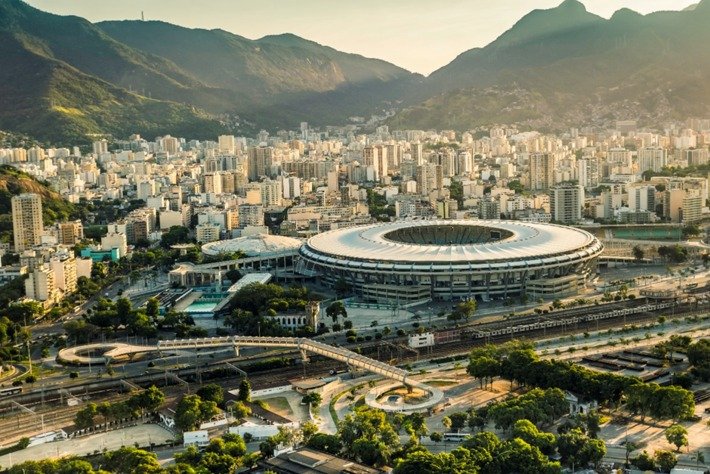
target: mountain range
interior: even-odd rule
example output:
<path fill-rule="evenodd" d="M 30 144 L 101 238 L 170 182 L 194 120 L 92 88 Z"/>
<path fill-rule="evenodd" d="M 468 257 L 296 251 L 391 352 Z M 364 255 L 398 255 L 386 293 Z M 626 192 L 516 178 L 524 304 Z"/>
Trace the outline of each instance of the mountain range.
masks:
<path fill-rule="evenodd" d="M 93 24 L 76 16 L 60 16 L 40 11 L 19 0 L 1 0 L 0 5 L 0 128 L 56 143 L 86 142 L 103 133 L 121 137 L 136 132 L 150 137 L 166 133 L 197 138 L 212 138 L 228 129 L 246 132 L 261 129 L 296 128 L 301 120 L 317 125 L 341 125 L 353 116 L 368 116 L 392 109 L 400 110 L 388 123 L 399 128 L 450 128 L 462 130 L 498 123 L 552 129 L 633 118 L 655 126 L 666 120 L 708 114 L 710 107 L 710 51 L 706 46 L 710 40 L 710 0 L 704 0 L 689 10 L 642 15 L 623 8 L 607 20 L 588 12 L 577 0 L 566 0 L 556 8 L 532 11 L 489 45 L 463 52 L 455 60 L 425 78 L 384 61 L 342 52 L 288 33 L 252 40 L 221 30 L 190 29 L 158 21 L 110 21 Z"/>

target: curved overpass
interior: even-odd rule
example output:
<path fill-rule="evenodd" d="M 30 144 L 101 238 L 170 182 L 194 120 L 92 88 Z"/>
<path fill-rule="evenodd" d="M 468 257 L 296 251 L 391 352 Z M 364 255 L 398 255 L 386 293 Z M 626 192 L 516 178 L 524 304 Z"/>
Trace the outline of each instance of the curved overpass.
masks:
<path fill-rule="evenodd" d="M 242 347 L 278 347 L 289 348 L 324 356 L 383 376 L 400 382 L 407 385 L 417 383 L 406 380 L 410 372 L 353 352 L 347 349 L 333 346 L 306 338 L 280 337 L 232 336 L 207 338 L 185 339 L 158 341 L 157 350 L 188 349 L 197 349 L 202 348 L 232 346 L 237 348 Z"/>
<path fill-rule="evenodd" d="M 108 363 L 117 358 L 145 352 L 170 350 L 183 351 L 195 350 L 204 348 L 233 347 L 237 350 L 241 347 L 270 347 L 296 349 L 302 352 L 304 356 L 306 352 L 323 356 L 360 368 L 398 382 L 405 386 L 419 388 L 432 394 L 429 400 L 412 406 L 398 407 L 377 403 L 377 394 L 368 394 L 367 404 L 388 411 L 400 411 L 409 413 L 417 411 L 424 411 L 441 402 L 444 395 L 442 390 L 414 380 L 409 380 L 410 373 L 406 370 L 370 358 L 341 347 L 336 347 L 306 338 L 279 337 L 227 336 L 221 337 L 167 340 L 159 341 L 156 346 L 134 345 L 123 343 L 95 343 L 61 350 L 57 359 L 63 362 L 83 365 Z M 94 351 L 101 355 L 93 355 Z"/>

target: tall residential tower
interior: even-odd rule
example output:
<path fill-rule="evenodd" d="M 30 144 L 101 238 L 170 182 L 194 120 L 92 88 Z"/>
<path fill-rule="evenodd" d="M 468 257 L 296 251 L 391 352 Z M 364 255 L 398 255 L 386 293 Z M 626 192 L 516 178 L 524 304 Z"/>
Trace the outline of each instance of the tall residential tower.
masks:
<path fill-rule="evenodd" d="M 43 228 L 42 205 L 41 198 L 38 194 L 28 193 L 12 196 L 11 202 L 13 223 L 14 246 L 16 252 L 21 252 L 34 246 L 40 244 Z"/>

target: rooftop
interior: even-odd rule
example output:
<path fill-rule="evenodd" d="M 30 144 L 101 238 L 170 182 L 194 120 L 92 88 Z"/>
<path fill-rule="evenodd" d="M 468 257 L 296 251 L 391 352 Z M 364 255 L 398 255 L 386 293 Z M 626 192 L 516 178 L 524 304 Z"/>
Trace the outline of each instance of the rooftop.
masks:
<path fill-rule="evenodd" d="M 202 246 L 202 252 L 206 255 L 215 256 L 221 254 L 226 254 L 240 251 L 251 257 L 261 256 L 278 255 L 290 251 L 296 251 L 303 243 L 299 240 L 294 238 L 282 236 L 263 234 L 239 237 L 239 238 L 208 243 Z"/>
<path fill-rule="evenodd" d="M 514 221 L 454 220 L 450 221 L 409 221 L 361 226 L 334 230 L 319 234 L 307 240 L 307 248 L 318 253 L 356 260 L 401 262 L 450 262 L 454 261 L 481 262 L 541 258 L 575 252 L 597 244 L 597 240 L 592 234 L 580 229 L 565 226 Z"/>
<path fill-rule="evenodd" d="M 386 471 L 370 467 L 331 455 L 307 448 L 301 448 L 291 452 L 281 454 L 275 457 L 260 462 L 261 465 L 278 473 L 291 473 L 295 474 L 308 473 L 333 474 L 378 474 Z"/>

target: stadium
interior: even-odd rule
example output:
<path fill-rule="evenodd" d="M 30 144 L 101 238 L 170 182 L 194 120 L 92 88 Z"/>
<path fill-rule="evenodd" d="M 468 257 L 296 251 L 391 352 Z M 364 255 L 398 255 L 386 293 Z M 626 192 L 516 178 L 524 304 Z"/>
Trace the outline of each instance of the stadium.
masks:
<path fill-rule="evenodd" d="M 326 286 L 345 285 L 363 299 L 380 303 L 408 304 L 429 299 L 449 301 L 473 298 L 485 301 L 525 295 L 529 297 L 558 297 L 577 294 L 596 273 L 598 257 L 604 248 L 599 240 L 588 232 L 575 228 L 557 225 L 526 223 L 515 221 L 400 221 L 332 230 L 311 237 L 299 250 L 298 272 L 316 278 Z"/>

